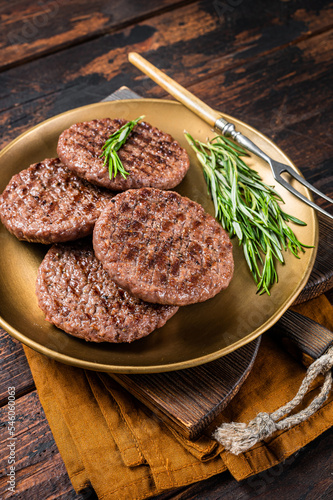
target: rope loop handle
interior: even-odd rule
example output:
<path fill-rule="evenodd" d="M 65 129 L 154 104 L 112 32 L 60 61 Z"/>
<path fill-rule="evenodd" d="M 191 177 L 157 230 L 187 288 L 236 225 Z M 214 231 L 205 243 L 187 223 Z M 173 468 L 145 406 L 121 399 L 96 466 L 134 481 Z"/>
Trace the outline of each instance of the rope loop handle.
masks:
<path fill-rule="evenodd" d="M 269 437 L 277 431 L 281 430 L 288 429 L 306 420 L 318 410 L 324 403 L 327 399 L 332 388 L 333 347 L 329 347 L 328 351 L 310 365 L 299 389 L 295 397 L 289 402 L 280 408 L 271 413 L 261 412 L 247 424 L 233 422 L 229 423 L 225 423 L 215 430 L 213 437 L 225 447 L 225 449 L 236 455 L 247 451 L 260 441 Z M 316 378 L 320 374 L 326 375 L 323 384 L 319 393 L 306 408 L 293 415 L 289 413 L 301 403 L 311 384 Z"/>

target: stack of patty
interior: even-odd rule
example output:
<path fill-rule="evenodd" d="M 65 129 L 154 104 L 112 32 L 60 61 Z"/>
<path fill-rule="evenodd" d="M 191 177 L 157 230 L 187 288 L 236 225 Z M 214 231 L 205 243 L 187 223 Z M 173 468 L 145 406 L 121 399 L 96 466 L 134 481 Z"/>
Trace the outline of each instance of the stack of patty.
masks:
<path fill-rule="evenodd" d="M 36 290 L 39 305 L 49 321 L 69 334 L 94 342 L 129 342 L 145 336 L 161 326 L 174 315 L 180 306 L 206 300 L 228 286 L 233 273 L 232 247 L 229 237 L 217 222 L 196 203 L 172 191 L 164 191 L 176 186 L 184 177 L 189 167 L 189 159 L 185 150 L 169 135 L 144 122 L 136 125 L 118 155 L 129 174 L 125 179 L 119 174 L 111 180 L 101 158 L 102 147 L 108 137 L 127 122 L 121 119 L 103 119 L 74 125 L 60 135 L 57 151 L 59 158 L 45 160 L 31 166 L 13 177 L 0 198 L 0 217 L 4 225 L 19 239 L 53 245 L 47 253 L 38 271 Z M 84 238 L 93 232 L 93 241 Z"/>

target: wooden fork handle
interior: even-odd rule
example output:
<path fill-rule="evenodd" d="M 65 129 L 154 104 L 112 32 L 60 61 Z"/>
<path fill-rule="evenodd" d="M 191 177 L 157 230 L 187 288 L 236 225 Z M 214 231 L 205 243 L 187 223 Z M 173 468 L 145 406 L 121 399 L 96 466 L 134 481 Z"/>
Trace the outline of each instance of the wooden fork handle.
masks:
<path fill-rule="evenodd" d="M 223 118 L 221 114 L 210 107 L 194 95 L 157 68 L 137 53 L 131 51 L 128 56 L 129 61 L 174 97 L 197 115 L 212 127 L 218 129 L 223 135 L 231 137 L 243 147 L 253 153 L 270 163 L 270 158 L 248 138 L 236 130 L 234 125 Z"/>
<path fill-rule="evenodd" d="M 211 126 L 214 127 L 217 120 L 222 119 L 221 114 L 214 110 L 164 73 L 150 63 L 140 55 L 134 52 L 130 52 L 128 56 L 129 61 L 174 97 L 206 122 Z"/>

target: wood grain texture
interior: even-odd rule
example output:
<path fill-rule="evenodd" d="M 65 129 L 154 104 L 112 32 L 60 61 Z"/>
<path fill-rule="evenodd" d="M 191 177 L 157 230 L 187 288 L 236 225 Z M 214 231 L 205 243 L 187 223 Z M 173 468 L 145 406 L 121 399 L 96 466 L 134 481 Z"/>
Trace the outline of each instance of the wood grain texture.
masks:
<path fill-rule="evenodd" d="M 9 336 L 10 335 L 1 328 L 0 329 L 0 407 L 7 403 L 8 386 L 15 386 L 16 390 L 17 396 L 31 391 L 35 388 L 30 369 L 23 350 L 21 343 Z"/>
<path fill-rule="evenodd" d="M 98 101 L 121 85 L 127 85 L 146 97 L 166 95 L 149 80 L 139 73 L 127 60 L 128 50 L 136 50 L 186 87 L 219 74 L 223 75 L 231 69 L 235 72 L 227 77 L 233 81 L 244 76 L 243 64 L 253 61 L 261 56 L 266 57 L 259 65 L 268 68 L 269 54 L 286 45 L 281 54 L 283 60 L 279 63 L 281 75 L 285 75 L 292 56 L 286 58 L 283 51 L 290 52 L 297 40 L 328 27 L 333 20 L 333 8 L 319 6 L 318 16 L 311 9 L 303 12 L 304 20 L 299 21 L 300 12 L 296 2 L 292 2 L 294 11 L 279 17 L 282 2 L 274 1 L 269 9 L 264 9 L 260 2 L 244 17 L 243 7 L 235 10 L 231 26 L 226 26 L 226 20 L 218 15 L 212 2 L 201 2 L 178 9 L 177 20 L 172 12 L 151 19 L 135 26 L 97 39 L 5 72 L 1 78 L 2 99 L 0 105 L 3 110 L 9 110 L 2 116 L 6 134 L 2 141 L 3 145 L 20 132 L 44 119 L 71 108 Z M 230 98 L 227 80 L 220 85 L 215 79 L 200 92 L 196 94 L 213 106 L 218 103 L 221 110 L 232 111 L 226 104 Z M 260 85 L 261 70 L 250 68 L 247 73 L 253 73 L 251 80 L 256 76 L 259 82 L 250 85 L 251 101 L 255 102 L 262 92 Z M 270 103 L 271 113 L 265 117 L 270 126 L 276 116 L 276 106 L 271 96 Z M 281 91 L 294 85 L 295 81 L 285 79 L 281 87 Z M 223 106 L 210 93 L 214 89 L 223 100 Z M 268 89 L 276 80 L 272 74 L 272 80 L 268 80 Z M 302 68 L 294 67 L 293 71 L 294 77 Z M 246 109 L 249 100 L 241 100 Z M 275 92 L 275 100 L 282 94 Z M 263 126 L 266 121 L 258 117 Z M 273 35 L 279 32 L 279 38 Z"/>
<path fill-rule="evenodd" d="M 25 500 L 43 499 L 44 500 L 54 498 L 65 500 L 75 499 L 83 500 L 85 495 L 76 495 L 73 489 L 44 414 L 36 390 L 16 400 L 15 429 L 16 438 L 14 451 L 15 455 L 16 494 L 13 498 Z M 0 498 L 5 499 L 8 494 L 7 473 L 9 473 L 9 466 L 8 462 L 9 454 L 8 444 L 13 440 L 8 434 L 8 408 L 5 406 L 0 409 L 1 432 L 0 437 Z"/>
<path fill-rule="evenodd" d="M 319 242 L 318 249 L 314 266 L 308 281 L 300 294 L 295 301 L 294 304 L 298 304 L 305 302 L 330 290 L 333 286 L 333 221 L 327 217 L 319 213 L 318 212 L 319 234 Z"/>
<path fill-rule="evenodd" d="M 297 351 L 309 356 L 314 360 L 318 358 L 326 352 L 329 347 L 333 345 L 333 332 L 323 326 L 304 316 L 292 310 L 288 310 L 278 322 L 272 330 L 274 330 L 276 336 L 283 342 L 287 340 L 293 344 L 297 349 Z"/>
<path fill-rule="evenodd" d="M 164 421 L 186 437 L 190 439 L 196 439 L 209 424 L 227 405 L 238 391 L 250 372 L 256 357 L 260 343 L 260 337 L 254 341 L 226 356 L 213 362 L 193 368 L 167 373 L 161 373 L 145 375 L 134 375 L 112 374 L 112 377 L 159 416 Z"/>
<path fill-rule="evenodd" d="M 101 36 L 120 27 L 137 24 L 141 21 L 171 10 L 170 19 L 175 28 L 181 28 L 190 21 L 192 16 L 186 16 L 187 10 L 178 10 L 183 6 L 194 2 L 188 1 L 163 0 L 157 4 L 151 0 L 135 2 L 115 0 L 111 3 L 105 0 L 99 0 L 89 4 L 83 0 L 73 0 L 69 2 L 62 0 L 48 0 L 32 3 L 25 0 L 18 0 L 10 2 L 1 2 L 0 7 L 2 30 L 0 41 L 0 53 L 4 68 L 52 52 Z M 304 9 L 304 3 L 298 0 L 286 5 L 276 0 L 271 1 L 268 10 L 264 1 L 253 0 L 244 5 L 231 5 L 221 2 L 200 1 L 201 9 L 212 15 L 224 29 L 225 35 L 224 45 L 228 48 L 234 44 L 234 33 L 252 32 L 253 41 L 256 41 L 256 30 L 260 21 L 260 27 L 263 32 L 260 40 L 267 50 L 273 47 L 277 40 L 281 46 L 285 42 L 286 31 L 293 37 L 297 32 L 298 37 L 312 36 L 314 32 L 332 24 L 331 11 L 329 3 L 321 2 L 314 7 L 309 3 Z M 176 19 L 174 15 L 175 7 L 180 14 L 180 19 Z M 211 51 L 215 49 L 215 44 L 220 42 L 215 36 Z M 250 50 L 252 55 L 256 53 L 256 48 L 254 43 Z M 170 22 L 165 24 L 170 27 Z M 283 26 L 283 30 L 278 28 Z"/>
<path fill-rule="evenodd" d="M 172 9 L 190 2 L 175 0 L 161 0 L 157 3 L 152 0 L 146 0 L 138 2 L 132 2 L 128 0 L 115 0 L 111 2 L 106 0 L 99 0 L 89 3 L 83 0 L 47 0 L 36 2 L 28 2 L 24 0 L 19 0 L 14 2 L 3 2 L 1 7 L 2 35 L 0 39 L 0 58 L 3 62 L 2 70 L 27 61 L 65 48 L 100 36 L 111 31 L 116 27 L 137 23 L 138 21 L 161 13 L 168 9 Z"/>

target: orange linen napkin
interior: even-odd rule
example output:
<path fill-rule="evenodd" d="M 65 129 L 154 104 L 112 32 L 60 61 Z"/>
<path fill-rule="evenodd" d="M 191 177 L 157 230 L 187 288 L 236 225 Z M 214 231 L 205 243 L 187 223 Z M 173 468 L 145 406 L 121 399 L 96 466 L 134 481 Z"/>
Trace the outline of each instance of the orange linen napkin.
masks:
<path fill-rule="evenodd" d="M 189 441 L 166 426 L 157 417 L 117 384 L 108 375 L 63 365 L 25 347 L 25 349 L 42 405 L 73 485 L 77 492 L 91 485 L 97 493 L 99 500 L 144 499 L 171 488 L 183 486 L 206 478 L 228 469 L 238 481 L 276 465 L 318 436 L 333 424 L 333 397 L 329 398 L 320 410 L 306 421 L 290 429 L 277 433 L 270 438 L 257 444 L 249 451 L 235 457 L 210 437 L 217 426 L 229 421 L 248 422 L 261 411 L 272 412 L 293 398 L 297 391 L 305 374 L 305 368 L 280 347 L 266 334 L 263 338 L 255 364 L 247 380 L 228 406 L 200 438 L 195 441 Z M 329 328 L 333 329 L 333 310 L 327 299 L 323 296 L 295 309 Z M 316 392 L 321 380 L 317 380 L 303 403 L 305 407 Z"/>

